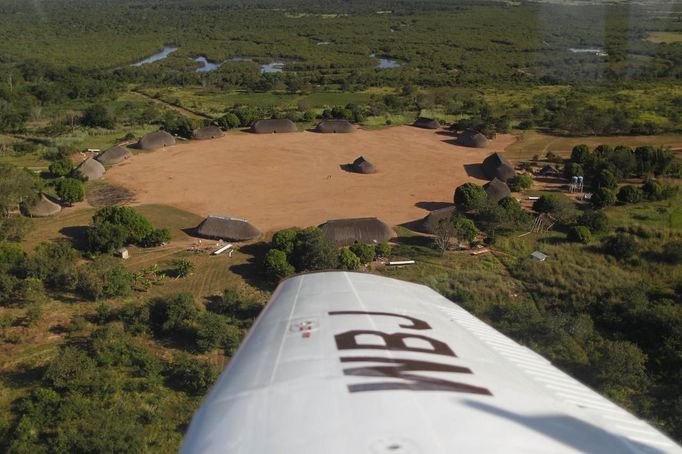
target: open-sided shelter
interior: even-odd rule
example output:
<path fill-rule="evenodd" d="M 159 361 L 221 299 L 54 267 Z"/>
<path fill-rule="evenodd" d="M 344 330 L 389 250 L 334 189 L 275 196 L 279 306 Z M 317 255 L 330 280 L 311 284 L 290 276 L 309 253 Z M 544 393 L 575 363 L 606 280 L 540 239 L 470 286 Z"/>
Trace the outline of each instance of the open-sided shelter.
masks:
<path fill-rule="evenodd" d="M 497 178 L 502 181 L 505 182 L 516 175 L 513 165 L 503 156 L 500 153 L 496 152 L 490 155 L 483 161 L 482 166 L 483 171 L 487 178 L 491 179 Z"/>
<path fill-rule="evenodd" d="M 80 164 L 74 171 L 75 175 L 81 178 L 85 179 L 89 181 L 93 181 L 102 178 L 105 172 L 105 168 L 100 162 L 93 158 L 89 158 Z"/>
<path fill-rule="evenodd" d="M 104 165 L 114 165 L 119 163 L 127 159 L 132 156 L 129 150 L 125 147 L 121 145 L 117 145 L 99 154 L 95 159 Z"/>
<path fill-rule="evenodd" d="M 255 238 L 260 235 L 260 231 L 248 221 L 243 219 L 226 216 L 221 216 L 209 215 L 205 220 L 200 223 L 196 230 L 197 235 L 206 238 L 221 239 L 229 241 L 245 241 Z"/>
<path fill-rule="evenodd" d="M 430 118 L 421 117 L 417 118 L 413 124 L 413 126 L 426 129 L 437 129 L 441 127 L 440 123 L 436 120 Z"/>
<path fill-rule="evenodd" d="M 355 218 L 330 220 L 319 226 L 325 236 L 331 241 L 340 246 L 348 246 L 356 243 L 369 244 L 376 244 L 386 242 L 393 236 L 393 231 L 387 224 L 375 217 L 369 217 L 365 218 Z"/>
<path fill-rule="evenodd" d="M 174 145 L 176 143 L 175 139 L 171 134 L 166 131 L 156 131 L 145 135 L 139 140 L 137 146 L 139 149 L 150 150 L 154 150 Z"/>
<path fill-rule="evenodd" d="M 317 125 L 315 131 L 321 133 L 351 133 L 355 132 L 355 127 L 347 120 L 324 120 Z"/>
<path fill-rule="evenodd" d="M 495 178 L 484 186 L 486 192 L 489 200 L 495 202 L 499 202 L 503 198 L 511 194 L 510 190 L 506 183 L 497 178 Z"/>
<path fill-rule="evenodd" d="M 485 148 L 489 146 L 489 141 L 487 137 L 481 133 L 475 130 L 471 129 L 467 129 L 460 134 L 455 142 L 459 145 L 475 148 Z"/>
<path fill-rule="evenodd" d="M 263 119 L 255 122 L 251 127 L 251 131 L 258 134 L 287 133 L 298 132 L 295 123 L 288 119 Z"/>
<path fill-rule="evenodd" d="M 193 130 L 193 139 L 198 140 L 208 140 L 217 138 L 222 137 L 225 133 L 217 126 L 213 125 L 209 125 L 204 127 Z"/>

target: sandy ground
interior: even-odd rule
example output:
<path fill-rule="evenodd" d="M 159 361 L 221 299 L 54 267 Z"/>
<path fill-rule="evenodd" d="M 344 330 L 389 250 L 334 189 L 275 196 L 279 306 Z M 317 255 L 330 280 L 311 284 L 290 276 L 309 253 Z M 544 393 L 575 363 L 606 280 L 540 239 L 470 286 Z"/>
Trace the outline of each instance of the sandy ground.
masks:
<path fill-rule="evenodd" d="M 442 131 L 424 130 L 408 126 L 402 126 L 374 131 L 359 130 L 353 134 L 322 134 L 310 132 L 266 135 L 246 134 L 230 134 L 216 140 L 188 142 L 153 152 L 139 154 L 108 171 L 104 179 L 110 183 L 123 186 L 135 192 L 135 204 L 166 204 L 204 216 L 211 214 L 246 218 L 264 232 L 286 227 L 316 225 L 335 218 L 375 216 L 394 226 L 423 217 L 429 211 L 452 202 L 454 189 L 463 182 L 472 181 L 484 184 L 476 167 L 491 151 L 502 151 L 516 140 L 512 135 L 499 135 L 487 149 L 474 149 L 453 145 L 454 136 Z M 378 172 L 370 176 L 343 171 L 340 165 L 351 162 L 360 155 L 376 165 Z"/>

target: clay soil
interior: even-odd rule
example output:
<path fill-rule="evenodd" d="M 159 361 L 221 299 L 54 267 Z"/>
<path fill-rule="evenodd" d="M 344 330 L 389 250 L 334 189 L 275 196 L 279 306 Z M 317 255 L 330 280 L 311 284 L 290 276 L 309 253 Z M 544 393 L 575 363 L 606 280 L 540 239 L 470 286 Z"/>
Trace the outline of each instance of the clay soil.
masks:
<path fill-rule="evenodd" d="M 166 204 L 203 216 L 211 214 L 233 216 L 247 219 L 264 232 L 290 226 L 318 225 L 330 219 L 375 216 L 394 226 L 421 218 L 431 210 L 451 204 L 455 187 L 465 182 L 485 183 L 478 165 L 491 151 L 502 151 L 516 140 L 510 135 L 499 135 L 487 149 L 473 149 L 454 145 L 455 136 L 443 131 L 424 130 L 408 126 L 373 131 L 359 130 L 352 134 L 323 134 L 311 132 L 263 135 L 245 133 L 229 134 L 216 140 L 187 142 L 149 153 L 140 153 L 108 171 L 104 177 L 108 183 L 127 188 L 135 193 L 135 204 Z M 340 167 L 362 155 L 376 166 L 377 174 L 365 175 L 347 172 Z"/>

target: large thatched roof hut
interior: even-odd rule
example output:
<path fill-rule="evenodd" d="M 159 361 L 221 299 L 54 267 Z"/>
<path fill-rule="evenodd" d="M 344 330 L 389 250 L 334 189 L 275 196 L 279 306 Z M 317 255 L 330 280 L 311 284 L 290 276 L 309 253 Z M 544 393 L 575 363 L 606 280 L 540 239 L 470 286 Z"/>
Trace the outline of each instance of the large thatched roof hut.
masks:
<path fill-rule="evenodd" d="M 245 219 L 236 218 L 225 216 L 218 216 L 210 215 L 196 227 L 196 231 L 197 235 L 202 237 L 227 240 L 230 241 L 243 241 L 253 239 L 260 235 L 260 231 Z"/>
<path fill-rule="evenodd" d="M 456 215 L 457 211 L 455 206 L 450 206 L 433 211 L 421 220 L 421 229 L 425 232 L 433 234 L 435 232 L 439 222 L 442 220 L 452 219 Z"/>
<path fill-rule="evenodd" d="M 366 174 L 371 174 L 376 173 L 376 169 L 374 165 L 370 162 L 366 160 L 362 155 L 360 157 L 353 161 L 353 163 L 349 166 L 352 171 L 357 173 Z"/>
<path fill-rule="evenodd" d="M 347 120 L 324 120 L 318 124 L 315 130 L 316 132 L 325 133 L 351 133 L 355 132 L 354 126 Z"/>
<path fill-rule="evenodd" d="M 117 145 L 99 154 L 95 159 L 104 165 L 114 165 L 119 163 L 127 159 L 132 156 L 129 150 L 125 147 L 121 145 Z"/>
<path fill-rule="evenodd" d="M 484 186 L 484 188 L 487 194 L 489 200 L 493 202 L 498 202 L 505 197 L 509 196 L 511 194 L 511 190 L 509 188 L 506 183 L 497 178 L 495 178 Z"/>
<path fill-rule="evenodd" d="M 423 117 L 418 117 L 413 124 L 413 126 L 426 129 L 437 129 L 441 127 L 440 123 L 437 120 Z"/>
<path fill-rule="evenodd" d="M 485 148 L 489 146 L 489 141 L 487 137 L 481 133 L 475 130 L 471 129 L 467 129 L 460 134 L 455 142 L 459 145 L 475 148 Z"/>
<path fill-rule="evenodd" d="M 371 244 L 387 242 L 393 235 L 392 229 L 384 222 L 374 217 L 358 218 L 330 220 L 319 226 L 325 236 L 334 243 L 340 246 L 347 246 L 356 243 Z"/>
<path fill-rule="evenodd" d="M 105 172 L 105 168 L 100 162 L 93 158 L 89 158 L 80 164 L 73 172 L 79 177 L 85 179 L 89 181 L 93 181 L 102 178 Z"/>
<path fill-rule="evenodd" d="M 487 178 L 491 179 L 497 178 L 504 182 L 516 175 L 513 165 L 503 156 L 500 153 L 496 152 L 490 155 L 483 161 L 482 166 L 483 171 Z"/>
<path fill-rule="evenodd" d="M 258 134 L 285 133 L 297 132 L 297 128 L 294 122 L 288 119 L 265 119 L 256 121 L 251 127 L 251 131 Z"/>
<path fill-rule="evenodd" d="M 51 200 L 45 195 L 41 194 L 39 200 L 35 204 L 28 208 L 28 212 L 31 217 L 46 217 L 55 215 L 59 213 L 62 209 L 60 205 Z"/>
<path fill-rule="evenodd" d="M 195 129 L 193 132 L 193 139 L 198 140 L 208 140 L 218 138 L 223 136 L 224 132 L 217 126 L 213 125 L 209 125 L 201 128 Z"/>
<path fill-rule="evenodd" d="M 174 137 L 169 133 L 165 131 L 156 131 L 145 135 L 138 141 L 137 146 L 139 149 L 150 150 L 154 150 L 174 145 L 176 142 Z"/>

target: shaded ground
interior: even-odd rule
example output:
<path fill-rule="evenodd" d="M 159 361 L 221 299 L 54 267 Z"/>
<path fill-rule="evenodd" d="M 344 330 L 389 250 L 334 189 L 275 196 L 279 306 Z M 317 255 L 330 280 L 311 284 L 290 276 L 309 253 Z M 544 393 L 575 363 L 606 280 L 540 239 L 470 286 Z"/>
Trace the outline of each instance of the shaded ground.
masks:
<path fill-rule="evenodd" d="M 245 134 L 231 134 L 216 140 L 184 143 L 159 151 L 137 155 L 107 172 L 104 179 L 111 184 L 125 187 L 135 193 L 135 204 L 161 203 L 204 216 L 211 214 L 247 218 L 263 232 L 293 225 L 301 226 L 316 225 L 333 218 L 376 216 L 394 226 L 424 216 L 428 210 L 419 206 L 418 202 L 450 203 L 455 187 L 467 181 L 482 182 L 467 174 L 464 165 L 481 162 L 491 151 L 501 151 L 514 142 L 514 136 L 500 134 L 487 149 L 474 149 L 448 144 L 445 137 L 433 131 L 404 126 L 374 131 L 360 130 L 353 134 L 318 134 L 309 132 L 267 135 Z M 345 172 L 338 166 L 352 161 L 362 155 L 376 166 L 378 174 L 364 175 Z"/>

